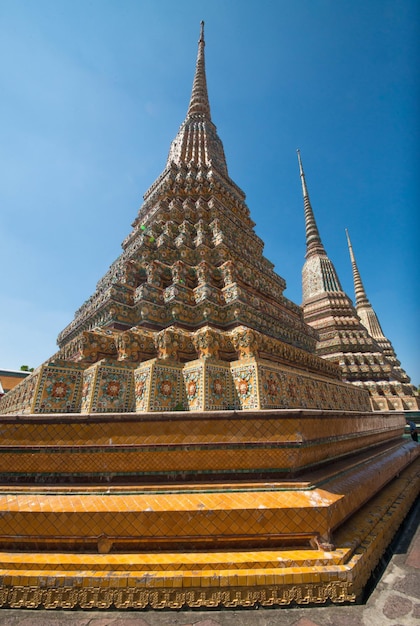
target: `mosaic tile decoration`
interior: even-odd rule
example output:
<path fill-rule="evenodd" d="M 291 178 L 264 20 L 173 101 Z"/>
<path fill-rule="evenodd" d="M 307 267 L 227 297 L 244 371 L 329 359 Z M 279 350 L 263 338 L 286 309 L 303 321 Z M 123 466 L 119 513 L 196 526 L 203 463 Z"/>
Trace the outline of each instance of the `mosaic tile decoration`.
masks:
<path fill-rule="evenodd" d="M 122 360 L 104 359 L 89 366 L 85 363 L 60 362 L 41 367 L 38 373 L 24 379 L 12 393 L 6 404 L 7 412 L 14 413 L 19 407 L 26 413 L 36 407 L 36 413 L 101 412 L 154 411 L 180 409 L 192 411 L 207 411 L 231 408 L 246 410 L 270 408 L 310 408 L 367 411 L 370 407 L 370 398 L 368 389 L 348 384 L 310 372 L 300 370 L 253 356 L 247 356 L 249 346 L 244 343 L 243 335 L 249 340 L 250 331 L 241 328 L 231 332 L 241 346 L 242 357 L 234 361 L 222 361 L 209 356 L 210 348 L 204 344 L 208 340 L 214 353 L 222 344 L 222 339 L 228 345 L 227 336 L 205 331 L 193 338 L 203 357 L 183 362 L 178 359 L 178 351 L 191 357 L 195 352 L 191 334 L 172 329 L 158 335 L 161 357 L 144 361 L 139 365 L 127 359 Z M 35 406 L 30 394 L 36 385 Z M 163 376 L 164 370 L 167 374 L 166 382 L 155 377 Z M 80 392 L 79 385 L 83 370 L 83 386 Z M 134 370 L 138 371 L 134 391 Z M 211 371 L 212 381 L 206 383 Z M 152 341 L 148 330 L 148 342 Z M 123 354 L 128 354 L 126 345 Z M 217 370 L 221 377 L 213 374 Z"/>
<path fill-rule="evenodd" d="M 202 415 L 191 413 L 180 416 L 176 412 L 162 418 L 166 424 L 163 431 L 154 415 L 117 415 L 109 414 L 88 416 L 84 419 L 71 415 L 52 420 L 48 416 L 37 416 L 36 421 L 29 416 L 23 419 L 13 416 L 0 418 L 2 438 L 1 444 L 13 447 L 20 445 L 51 445 L 58 444 L 79 446 L 83 444 L 90 445 L 100 445 L 112 436 L 118 444 L 135 443 L 139 445 L 155 443 L 169 445 L 198 442 L 203 444 L 217 441 L 221 446 L 240 441 L 254 443 L 259 442 L 276 444 L 291 442 L 300 444 L 304 441 L 314 443 L 323 439 L 336 442 L 347 439 L 354 442 L 354 450 L 360 449 L 361 437 L 384 434 L 391 443 L 404 433 L 405 415 L 391 412 L 385 414 L 344 412 L 307 410 L 256 410 L 249 414 L 238 411 L 226 411 L 210 414 L 204 420 Z"/>
<path fill-rule="evenodd" d="M 94 365 L 84 371 L 83 379 L 83 383 L 81 401 L 81 413 L 86 414 L 90 412 L 93 400 L 93 396 L 95 385 L 96 378 L 97 374 L 97 367 Z"/>
<path fill-rule="evenodd" d="M 237 397 L 241 409 L 248 410 L 259 408 L 258 379 L 258 372 L 256 364 L 252 358 L 243 363 L 230 365 L 235 389 L 235 397 Z"/>
<path fill-rule="evenodd" d="M 205 360 L 201 359 L 199 362 L 193 361 L 184 366 L 183 371 L 183 381 L 185 389 L 186 409 L 190 411 L 200 411 L 204 410 L 204 393 L 205 389 L 204 385 L 205 375 Z"/>
<path fill-rule="evenodd" d="M 143 366 L 135 369 L 134 374 L 134 384 L 135 406 L 135 412 L 143 412 L 147 411 L 150 403 L 150 389 L 151 387 L 150 380 L 152 373 L 152 366 L 146 362 Z"/>
<path fill-rule="evenodd" d="M 95 389 L 92 400 L 91 412 L 122 412 L 133 411 L 134 407 L 133 398 L 133 368 L 127 365 L 118 367 L 113 361 L 109 363 L 102 361 L 97 364 L 97 374 L 95 382 Z"/>
<path fill-rule="evenodd" d="M 80 411 L 80 402 L 82 390 L 83 373 L 84 367 L 75 363 L 70 368 L 67 362 L 62 366 L 55 364 L 51 364 L 42 366 L 39 374 L 39 380 L 32 410 L 33 413 L 71 413 Z"/>
<path fill-rule="evenodd" d="M 151 364 L 150 387 L 150 398 L 148 410 L 153 411 L 171 411 L 177 408 L 181 408 L 183 399 L 182 388 L 182 364 L 175 362 L 171 363 L 165 360 L 154 359 Z"/>
<path fill-rule="evenodd" d="M 213 537 L 213 549 L 245 542 L 257 542 L 269 547 L 276 540 L 290 537 L 299 545 L 299 538 L 305 537 L 307 546 L 310 536 L 325 535 L 330 531 L 330 520 L 338 516 L 337 508 L 344 496 L 335 494 L 322 489 L 311 490 L 275 489 L 270 490 L 232 489 L 210 492 L 211 486 L 207 485 L 203 490 L 172 492 L 166 488 L 149 493 L 135 490 L 119 493 L 110 492 L 88 493 L 81 487 L 78 493 L 39 493 L 7 495 L 8 514 L 0 519 L 0 545 L 27 545 L 37 541 L 40 548 L 55 545 L 64 546 L 64 550 L 88 549 L 92 544 L 96 546 L 98 538 L 105 535 L 113 542 L 122 545 L 121 552 L 126 544 L 132 549 L 149 549 L 182 546 L 185 551 L 195 546 L 204 547 L 208 542 L 208 538 Z M 0 492 L 0 508 L 4 511 L 5 499 Z M 347 509 L 352 510 L 348 502 Z"/>
<path fill-rule="evenodd" d="M 165 446 L 153 444 L 140 446 L 134 444 L 118 445 L 118 434 L 113 430 L 101 446 L 73 446 L 68 449 L 56 446 L 51 449 L 32 446 L 13 452 L 1 448 L 0 473 L 3 481 L 7 475 L 14 482 L 26 484 L 31 481 L 50 483 L 64 481 L 70 483 L 86 480 L 117 483 L 126 480 L 143 484 L 152 480 L 166 481 L 181 480 L 188 476 L 189 480 L 201 480 L 211 475 L 215 481 L 220 477 L 230 476 L 231 480 L 242 478 L 252 480 L 254 476 L 264 475 L 267 479 L 286 479 L 291 473 L 310 469 L 322 461 L 331 461 L 331 441 L 325 440 L 315 444 L 257 444 L 235 443 L 223 445 L 200 445 L 186 440 L 182 443 Z M 334 442 L 334 455 L 354 452 L 355 442 L 350 439 Z M 381 437 L 373 435 L 359 440 L 359 446 L 375 446 L 381 443 Z M 226 427 L 235 435 L 236 424 L 227 422 Z M 167 428 L 167 423 L 158 422 L 161 428 Z"/>
<path fill-rule="evenodd" d="M 16 480 L 20 478 L 41 481 L 70 474 L 104 478 L 109 475 L 146 477 L 156 474 L 170 479 L 185 472 L 197 475 L 204 472 L 223 472 L 234 476 L 246 471 L 251 474 L 261 472 L 282 474 L 336 459 L 344 455 L 385 445 L 389 451 L 397 444 L 404 431 L 405 421 L 403 416 L 392 413 L 385 415 L 377 414 L 298 412 L 280 411 L 266 411 L 242 412 L 224 411 L 204 417 L 200 412 L 179 414 L 171 411 L 167 416 L 129 416 L 106 414 L 96 416 L 92 413 L 83 421 L 78 415 L 72 422 L 69 415 L 59 421 L 52 421 L 50 416 L 45 416 L 44 422 L 9 418 L 1 420 L 0 472 L 3 477 L 13 474 Z"/>
<path fill-rule="evenodd" d="M 229 365 L 224 362 L 219 362 L 207 359 L 204 363 L 205 373 L 205 391 L 204 396 L 205 405 L 204 410 L 209 411 L 214 411 L 226 409 L 232 409 L 239 406 L 239 402 L 234 391 L 234 387 Z"/>
<path fill-rule="evenodd" d="M 310 373 L 305 373 L 298 370 L 288 369 L 261 359 L 249 358 L 231 363 L 231 370 L 234 382 L 236 395 L 241 409 L 250 410 L 257 408 L 264 409 L 289 408 L 320 408 L 335 410 L 341 409 L 345 410 L 366 411 L 370 409 L 369 395 L 362 390 L 354 386 L 328 380 Z"/>
<path fill-rule="evenodd" d="M 12 414 L 16 413 L 23 414 L 28 414 L 33 413 L 33 407 L 35 395 L 38 385 L 41 369 L 40 367 L 37 370 L 25 379 L 1 398 L 1 414 Z"/>
<path fill-rule="evenodd" d="M 246 541 L 258 542 L 267 547 L 279 539 L 305 537 L 330 536 L 333 530 L 392 480 L 394 471 L 400 473 L 419 456 L 412 444 L 403 444 L 389 452 L 372 454 L 345 471 L 339 465 L 332 473 L 326 468 L 316 474 L 312 485 L 298 482 L 280 483 L 270 486 L 265 483 L 208 485 L 195 485 L 193 489 L 166 486 L 147 488 L 98 488 L 80 487 L 73 489 L 42 487 L 9 493 L 0 487 L 0 510 L 8 513 L 0 516 L 0 546 L 19 546 L 36 543 L 40 548 L 56 544 L 65 549 L 89 549 L 101 536 L 106 535 L 112 543 L 120 544 L 120 552 L 126 544 L 134 550 L 164 548 L 174 544 L 185 546 L 205 546 L 211 536 L 213 549 Z"/>

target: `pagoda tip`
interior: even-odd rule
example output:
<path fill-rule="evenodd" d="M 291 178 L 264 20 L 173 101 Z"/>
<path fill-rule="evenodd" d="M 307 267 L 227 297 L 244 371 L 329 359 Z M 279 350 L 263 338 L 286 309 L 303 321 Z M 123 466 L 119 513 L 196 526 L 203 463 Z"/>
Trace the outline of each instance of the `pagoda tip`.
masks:
<path fill-rule="evenodd" d="M 204 24 L 205 24 L 203 20 L 201 20 L 200 25 L 200 40 L 198 41 L 204 41 Z"/>
<path fill-rule="evenodd" d="M 303 168 L 301 158 L 300 150 L 299 147 L 296 151 L 297 153 L 298 161 L 301 174 L 303 174 Z"/>

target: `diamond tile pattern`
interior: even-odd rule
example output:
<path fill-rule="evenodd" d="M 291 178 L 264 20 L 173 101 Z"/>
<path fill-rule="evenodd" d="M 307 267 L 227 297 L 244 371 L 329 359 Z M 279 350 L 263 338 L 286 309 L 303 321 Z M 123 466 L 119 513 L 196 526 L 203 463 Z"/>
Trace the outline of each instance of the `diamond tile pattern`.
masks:
<path fill-rule="evenodd" d="M 109 537 L 133 539 L 143 544 L 146 539 L 154 539 L 165 544 L 173 540 L 184 543 L 196 540 L 217 544 L 219 540 L 246 538 L 264 541 L 271 537 L 323 534 L 328 531 L 329 510 L 342 497 L 321 491 L 313 492 L 233 492 L 219 493 L 157 493 L 153 494 L 125 493 L 121 495 L 104 492 L 100 494 L 76 494 L 68 493 L 56 495 L 45 493 L 11 494 L 0 495 L 0 509 L 3 513 L 0 519 L 0 536 L 13 541 L 13 537 L 18 537 L 20 542 L 33 536 L 48 538 L 47 543 L 56 537 L 68 542 L 73 538 L 86 543 L 105 534 Z"/>
<path fill-rule="evenodd" d="M 244 485 L 232 484 L 161 487 L 80 487 L 4 487 L 0 489 L 0 544 L 22 544 L 35 541 L 48 545 L 57 541 L 64 545 L 76 542 L 89 545 L 106 536 L 111 543 L 128 543 L 137 548 L 148 543 L 164 546 L 172 542 L 215 546 L 222 543 L 249 540 L 260 543 L 314 536 L 327 536 L 366 501 L 391 480 L 395 472 L 401 471 L 416 459 L 417 447 L 403 440 L 399 443 L 368 451 L 352 464 L 338 464 L 333 471 L 327 467 L 315 473 L 313 489 L 305 482 L 278 483 L 275 487 L 265 483 Z"/>
<path fill-rule="evenodd" d="M 241 412 L 222 411 L 206 415 L 181 412 L 130 416 L 125 414 L 79 417 L 74 417 L 4 418 L 0 421 L 2 436 L 0 448 L 0 475 L 10 473 L 19 476 L 38 474 L 37 482 L 49 474 L 60 475 L 141 475 L 156 474 L 169 477 L 182 473 L 228 473 L 234 475 L 243 472 L 254 473 L 263 472 L 281 474 L 312 466 L 326 460 L 371 447 L 399 435 L 404 429 L 404 417 L 394 414 L 364 414 L 306 411 L 277 411 Z"/>
<path fill-rule="evenodd" d="M 376 563 L 413 502 L 418 492 L 420 468 L 417 460 L 384 490 L 356 513 L 337 533 L 335 539 L 337 549 L 333 552 L 305 549 L 259 550 L 188 552 L 157 552 L 121 554 L 92 554 L 47 552 L 21 553 L 0 553 L 0 606 L 15 608 L 74 608 L 93 609 L 114 608 L 118 609 L 204 607 L 249 607 L 258 604 L 265 606 L 285 606 L 295 603 L 299 605 L 350 602 L 356 599 Z"/>

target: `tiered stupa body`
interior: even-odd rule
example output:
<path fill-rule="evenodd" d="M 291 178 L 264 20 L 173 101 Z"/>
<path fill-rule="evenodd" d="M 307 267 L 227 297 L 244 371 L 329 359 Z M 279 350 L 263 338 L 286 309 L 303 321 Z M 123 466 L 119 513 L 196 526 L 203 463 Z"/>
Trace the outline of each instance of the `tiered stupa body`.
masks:
<path fill-rule="evenodd" d="M 65 359 L 77 358 L 80 353 L 79 339 L 83 331 L 99 327 L 122 330 L 146 328 L 156 330 L 172 327 L 196 330 L 206 324 L 227 331 L 242 324 L 313 353 L 317 335 L 304 323 L 301 309 L 283 296 L 285 281 L 273 271 L 273 265 L 263 255 L 263 242 L 255 233 L 249 210 L 245 203 L 245 195 L 229 177 L 223 146 L 211 119 L 204 63 L 204 38 L 201 34 L 191 99 L 186 118 L 171 145 L 165 169 L 146 194 L 131 233 L 123 243 L 123 252 L 97 286 L 96 293 L 78 310 L 74 321 L 59 335 L 58 342 Z"/>
<path fill-rule="evenodd" d="M 369 390 L 373 409 L 379 410 L 408 409 L 416 409 L 418 400 L 406 374 L 401 368 L 389 343 L 383 335 L 376 317 L 376 327 L 373 321 L 374 313 L 367 313 L 367 298 L 361 299 L 361 279 L 358 283 L 359 308 L 355 308 L 351 300 L 343 290 L 333 263 L 328 256 L 322 243 L 313 212 L 299 150 L 298 156 L 304 203 L 306 238 L 306 258 L 302 273 L 303 298 L 302 303 L 305 321 L 320 333 L 316 349 L 318 355 L 341 366 L 343 373 L 343 379 Z M 366 321 L 370 317 L 372 325 Z"/>
<path fill-rule="evenodd" d="M 371 411 L 368 390 L 343 382 L 339 366 L 314 354 L 319 333 L 304 322 L 302 309 L 283 297 L 285 284 L 262 253 L 264 243 L 255 235 L 243 192 L 229 179 L 223 148 L 210 115 L 204 63 L 204 39 L 202 27 L 191 100 L 187 116 L 171 146 L 165 170 L 148 192 L 120 256 L 59 338 L 59 352 L 0 400 L 0 608 L 165 609 L 270 606 L 355 601 L 417 494 L 415 462 L 420 449 L 404 436 L 404 415 Z"/>
<path fill-rule="evenodd" d="M 372 388 L 372 394 L 378 395 L 378 389 L 382 389 L 382 395 L 388 398 L 388 405 L 392 410 L 396 395 L 402 399 L 404 408 L 411 410 L 418 410 L 420 407 L 420 398 L 416 389 L 410 382 L 410 378 L 401 366 L 391 342 L 384 334 L 376 313 L 367 296 L 359 271 L 348 231 L 346 228 L 346 233 L 353 275 L 355 295 L 355 307 L 358 315 L 362 323 L 382 350 L 386 358 L 391 364 L 394 372 L 398 372 L 399 378 L 394 380 L 384 381 Z"/>

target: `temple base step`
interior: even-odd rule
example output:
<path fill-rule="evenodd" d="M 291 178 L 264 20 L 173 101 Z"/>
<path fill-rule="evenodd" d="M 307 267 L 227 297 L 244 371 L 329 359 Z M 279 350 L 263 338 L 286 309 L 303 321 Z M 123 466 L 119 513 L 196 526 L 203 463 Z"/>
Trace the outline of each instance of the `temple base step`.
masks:
<path fill-rule="evenodd" d="M 194 552 L 152 552 L 140 554 L 17 553 L 5 552 L 0 555 L 1 568 L 0 605 L 7 608 L 88 609 L 165 609 L 229 607 L 275 606 L 354 602 L 358 599 L 372 571 L 418 495 L 420 469 L 418 461 L 411 465 L 339 528 L 335 537 L 336 549 L 332 552 L 291 547 L 283 550 L 253 550 Z"/>

